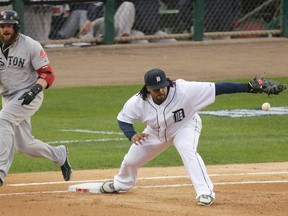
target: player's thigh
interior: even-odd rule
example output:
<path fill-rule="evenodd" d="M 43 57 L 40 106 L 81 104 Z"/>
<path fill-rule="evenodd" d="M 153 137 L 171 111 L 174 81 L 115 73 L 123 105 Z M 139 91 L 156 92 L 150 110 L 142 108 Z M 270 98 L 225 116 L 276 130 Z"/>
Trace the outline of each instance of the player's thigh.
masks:
<path fill-rule="evenodd" d="M 125 165 L 129 166 L 133 166 L 140 167 L 152 160 L 154 158 L 166 149 L 173 143 L 170 142 L 162 143 L 157 140 L 153 143 L 153 141 L 149 139 L 149 135 L 148 138 L 143 143 L 138 145 L 134 144 L 132 144 L 128 152 L 125 156 L 123 162 Z"/>
<path fill-rule="evenodd" d="M 18 92 L 12 99 L 6 98 L 3 99 L 3 107 L 0 113 L 0 119 L 5 119 L 10 122 L 14 125 L 19 125 L 21 121 L 27 120 L 37 112 L 41 105 L 43 100 L 43 92 L 40 92 L 35 98 L 29 105 L 21 105 L 22 101 L 17 99 L 25 92 L 25 90 L 21 92 Z"/>
<path fill-rule="evenodd" d="M 199 138 L 201 133 L 201 129 L 193 127 L 185 127 L 181 129 L 180 129 L 176 136 L 174 137 L 173 142 L 173 143 L 175 147 L 181 155 L 181 152 L 197 151 L 198 144 L 199 142 Z"/>
<path fill-rule="evenodd" d="M 34 136 L 32 135 L 32 131 L 30 121 L 30 119 L 29 119 L 21 122 L 19 125 L 15 126 L 14 130 L 15 134 L 15 146 L 17 150 L 18 151 L 23 152 L 29 148 L 29 147 L 35 140 Z"/>

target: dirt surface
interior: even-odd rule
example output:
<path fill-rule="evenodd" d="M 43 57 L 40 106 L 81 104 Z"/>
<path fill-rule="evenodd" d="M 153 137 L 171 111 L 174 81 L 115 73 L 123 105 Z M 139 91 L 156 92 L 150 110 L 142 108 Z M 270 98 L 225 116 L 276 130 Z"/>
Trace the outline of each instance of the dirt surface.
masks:
<path fill-rule="evenodd" d="M 12 174 L 7 175 L 5 186 L 0 188 L 0 215 L 10 216 L 53 215 L 57 216 L 124 215 L 135 215 L 139 216 L 154 215 L 161 216 L 190 215 L 253 216 L 288 215 L 288 162 L 282 163 L 247 164 L 212 166 L 207 166 L 208 172 L 215 185 L 216 201 L 211 207 L 200 207 L 196 205 L 195 192 L 184 168 L 180 167 L 158 168 L 142 168 L 140 174 L 137 187 L 125 193 L 109 195 L 104 195 L 88 193 L 68 192 L 68 186 L 91 181 L 102 181 L 112 178 L 119 169 L 91 170 L 74 171 L 72 182 L 63 182 L 60 172 L 55 172 Z M 87 47 L 72 47 L 63 49 L 48 49 L 47 52 L 56 74 L 55 87 L 66 87 L 125 84 L 143 84 L 143 74 L 148 70 L 155 67 L 164 69 L 171 79 L 182 78 L 190 80 L 221 80 L 236 78 L 252 77 L 266 73 L 268 77 L 287 76 L 288 56 L 288 39 L 240 39 L 231 41 L 186 42 L 174 44 L 122 45 Z"/>
<path fill-rule="evenodd" d="M 265 73 L 268 77 L 281 76 L 287 76 L 288 57 L 287 53 L 288 45 L 288 39 L 235 39 L 230 42 L 226 40 L 221 41 L 191 42 L 181 42 L 169 44 L 127 45 L 122 44 L 110 46 L 76 47 L 53 49 L 47 49 L 49 58 L 57 76 L 54 87 L 86 86 L 126 84 L 142 84 L 144 73 L 153 68 L 162 68 L 171 79 L 182 78 L 190 80 L 225 79 L 253 77 Z"/>

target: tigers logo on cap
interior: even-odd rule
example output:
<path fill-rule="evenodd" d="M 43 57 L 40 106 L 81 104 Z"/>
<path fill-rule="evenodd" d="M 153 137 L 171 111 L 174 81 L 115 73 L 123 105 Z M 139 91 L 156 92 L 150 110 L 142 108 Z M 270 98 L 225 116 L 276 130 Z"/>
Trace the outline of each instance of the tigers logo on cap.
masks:
<path fill-rule="evenodd" d="M 169 86 L 169 83 L 164 72 L 160 69 L 153 69 L 149 71 L 144 75 L 144 81 L 146 86 L 147 86 L 153 90 L 160 89 Z"/>

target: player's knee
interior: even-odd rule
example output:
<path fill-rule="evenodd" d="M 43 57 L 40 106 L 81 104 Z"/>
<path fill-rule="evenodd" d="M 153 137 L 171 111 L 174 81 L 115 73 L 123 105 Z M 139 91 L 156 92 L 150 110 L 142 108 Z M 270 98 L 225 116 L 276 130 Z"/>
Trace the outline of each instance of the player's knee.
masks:
<path fill-rule="evenodd" d="M 124 167 L 128 167 L 126 168 L 130 167 L 132 169 L 136 169 L 141 167 L 142 163 L 141 163 L 138 161 L 130 159 L 127 159 L 125 158 L 122 163 L 123 168 Z"/>

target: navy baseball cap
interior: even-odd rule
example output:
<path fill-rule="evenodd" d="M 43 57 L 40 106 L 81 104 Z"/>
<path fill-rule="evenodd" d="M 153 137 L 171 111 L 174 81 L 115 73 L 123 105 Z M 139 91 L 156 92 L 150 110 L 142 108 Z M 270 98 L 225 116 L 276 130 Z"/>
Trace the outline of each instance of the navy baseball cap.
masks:
<path fill-rule="evenodd" d="M 144 75 L 144 77 L 145 85 L 152 89 L 153 90 L 160 89 L 169 86 L 169 83 L 164 72 L 160 69 L 153 69 L 149 71 Z"/>

